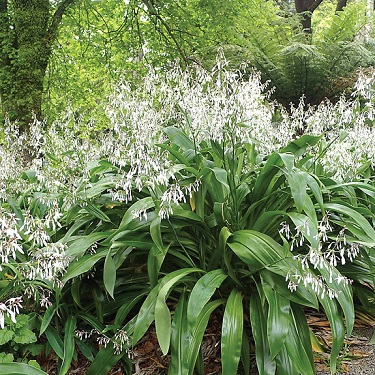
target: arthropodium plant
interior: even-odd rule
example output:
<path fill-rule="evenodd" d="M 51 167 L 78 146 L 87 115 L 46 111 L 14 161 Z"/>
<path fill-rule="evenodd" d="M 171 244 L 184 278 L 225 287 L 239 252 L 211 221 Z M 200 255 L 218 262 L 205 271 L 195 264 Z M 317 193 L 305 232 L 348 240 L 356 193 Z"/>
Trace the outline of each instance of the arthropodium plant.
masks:
<path fill-rule="evenodd" d="M 108 148 L 110 162 L 103 160 L 91 166 L 86 197 L 101 211 L 83 210 L 76 219 L 85 235 L 75 238 L 75 229 L 64 238 L 69 245 L 68 253 L 79 258 L 68 270 L 64 278 L 66 282 L 96 267 L 103 270 L 101 284 L 112 297 L 126 300 L 115 320 L 136 344 L 154 320 L 160 345 L 164 353 L 171 349 L 171 374 L 192 373 L 208 318 L 213 311 L 223 305 L 222 360 L 224 373 L 235 374 L 241 353 L 243 365 L 248 370 L 248 355 L 243 315 L 249 316 L 256 346 L 258 367 L 261 373 L 313 373 L 310 333 L 301 306 L 317 308 L 322 304 L 330 321 L 334 335 L 330 368 L 335 371 L 336 359 L 344 339 L 345 327 L 340 311 L 344 311 L 347 335 L 351 332 L 354 316 L 351 285 L 345 273 L 348 259 L 361 269 L 362 276 L 354 277 L 357 284 L 373 283 L 370 269 L 373 265 L 373 256 L 370 252 L 375 236 L 371 223 L 374 217 L 373 211 L 365 210 L 357 195 L 361 189 L 370 201 L 375 188 L 365 183 L 339 183 L 329 177 L 348 179 L 355 167 L 345 175 L 323 170 L 329 143 L 340 142 L 346 137 L 340 130 L 364 126 L 363 119 L 371 113 L 364 111 L 358 116 L 358 104 L 342 101 L 335 105 L 325 103 L 315 111 L 304 112 L 301 105 L 279 123 L 273 123 L 274 104 L 266 104 L 259 83 L 238 82 L 231 73 L 219 71 L 215 77 L 198 70 L 198 83 L 189 76 L 172 76 L 174 85 L 159 81 L 155 75 L 146 81 L 145 92 L 133 92 L 124 86 L 115 98 L 116 108 L 111 111 L 113 141 Z M 127 317 L 139 300 L 134 297 L 134 291 L 147 296 L 138 313 L 126 324 Z M 135 271 L 144 283 L 146 256 L 149 291 L 129 277 L 129 267 Z M 177 301 L 172 322 L 166 299 Z M 315 133 L 289 142 L 298 130 Z M 88 253 L 95 239 L 97 243 L 95 256 Z M 130 287 L 130 292 L 120 286 L 120 281 Z M 98 361 L 93 361 L 92 372 L 98 365 Z M 324 141 L 321 135 L 323 129 L 327 130 Z M 336 266 L 339 262 L 343 266 L 339 273 Z M 142 138 L 135 137 L 142 129 Z M 100 286 L 100 274 L 95 279 Z"/>
<path fill-rule="evenodd" d="M 127 85 L 119 86 L 109 109 L 109 128 L 96 144 L 93 139 L 78 141 L 74 136 L 76 129 L 64 133 L 64 140 L 74 151 L 65 153 L 61 134 L 55 131 L 61 124 L 48 129 L 43 141 L 34 146 L 45 158 L 35 158 L 32 166 L 37 172 L 24 174 L 25 180 L 34 181 L 36 191 L 46 189 L 48 193 L 41 199 L 36 193 L 37 221 L 45 224 L 54 201 L 63 212 L 64 227 L 57 234 L 72 262 L 63 277 L 65 303 L 51 305 L 42 322 L 42 328 L 53 343 L 57 333 L 50 325 L 54 316 L 70 316 L 79 311 L 78 320 L 115 341 L 117 332 L 127 332 L 135 345 L 154 320 L 163 352 L 172 351 L 171 373 L 193 372 L 205 326 L 212 311 L 224 304 L 222 361 L 225 373 L 234 373 L 239 361 L 238 345 L 244 337 L 242 361 L 246 369 L 248 361 L 243 315 L 250 315 L 260 372 L 294 373 L 304 369 L 311 373 L 313 367 L 308 330 L 300 305 L 318 308 L 320 302 L 326 311 L 334 331 L 331 366 L 332 371 L 343 339 L 344 325 L 338 309 L 344 310 L 348 334 L 352 329 L 353 311 L 350 285 L 345 275 L 346 265 L 338 273 L 334 263 L 360 252 L 359 275 L 351 274 L 359 285 L 374 283 L 370 276 L 373 259 L 368 248 L 374 244 L 372 187 L 363 183 L 338 184 L 335 179 L 350 180 L 363 162 L 374 163 L 370 148 L 361 148 L 360 154 L 347 148 L 348 159 L 330 164 L 327 156 L 332 145 L 355 138 L 353 130 L 365 129 L 367 138 L 374 134 L 364 121 L 371 116 L 373 98 L 368 97 L 363 111 L 357 101 L 341 101 L 335 105 L 324 103 L 316 109 L 305 110 L 303 105 L 292 109 L 290 117 L 277 103 L 268 103 L 258 76 L 255 72 L 248 80 L 219 66 L 213 73 L 198 70 L 192 75 L 175 69 L 163 80 L 152 73 L 145 81 L 144 90 L 132 91 Z M 76 321 L 69 318 L 65 324 L 67 354 L 58 346 L 53 347 L 63 360 L 62 372 L 67 371 L 71 359 Z M 121 354 L 111 353 L 112 344 L 98 353 L 90 371 L 104 371 L 127 351 L 126 344 Z M 166 300 L 169 294 L 177 304 L 172 324 Z M 27 205 L 34 202 L 19 196 L 25 210 L 18 218 L 27 222 Z M 371 208 L 365 208 L 357 198 L 360 190 Z M 113 320 L 113 310 L 118 310 L 114 324 L 106 327 L 105 319 Z M 148 296 L 138 313 L 133 310 L 144 296 Z M 34 231 L 24 234 L 37 247 Z M 106 291 L 115 301 L 103 304 Z M 373 78 L 358 84 L 358 93 L 364 82 L 369 88 Z M 313 134 L 294 139 L 299 131 Z M 184 337 L 189 337 L 189 348 L 183 349 Z M 109 159 L 87 163 L 100 155 Z M 19 214 L 17 205 L 4 205 Z M 93 297 L 89 304 L 85 296 L 89 291 Z"/>

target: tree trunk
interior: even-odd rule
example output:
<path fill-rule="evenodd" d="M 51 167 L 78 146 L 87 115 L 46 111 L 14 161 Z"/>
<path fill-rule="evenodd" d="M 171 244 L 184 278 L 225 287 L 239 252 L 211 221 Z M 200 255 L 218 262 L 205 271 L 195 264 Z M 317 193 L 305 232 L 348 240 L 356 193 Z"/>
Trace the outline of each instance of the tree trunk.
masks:
<path fill-rule="evenodd" d="M 307 34 L 311 34 L 312 32 L 312 15 L 313 13 L 323 0 L 295 0 L 295 8 L 297 13 L 301 14 L 301 23 L 303 31 Z"/>
<path fill-rule="evenodd" d="M 3 120 L 7 116 L 10 121 L 18 121 L 21 132 L 26 131 L 34 116 L 41 118 L 41 111 L 43 92 L 43 83 L 53 43 L 56 38 L 59 25 L 66 8 L 77 0 L 65 0 L 60 3 L 53 14 L 49 0 L 0 0 L 0 95 Z"/>
<path fill-rule="evenodd" d="M 347 4 L 347 0 L 339 0 L 337 1 L 336 12 L 342 11 Z"/>

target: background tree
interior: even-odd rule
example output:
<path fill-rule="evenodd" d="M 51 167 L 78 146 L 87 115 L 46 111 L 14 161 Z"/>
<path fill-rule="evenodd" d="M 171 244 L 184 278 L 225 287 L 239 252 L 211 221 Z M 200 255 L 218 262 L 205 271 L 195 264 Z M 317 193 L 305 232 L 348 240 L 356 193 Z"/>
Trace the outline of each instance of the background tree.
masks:
<path fill-rule="evenodd" d="M 27 125 L 32 119 L 32 114 L 40 117 L 43 91 L 43 84 L 46 70 L 51 54 L 53 44 L 56 39 L 62 18 L 67 9 L 78 0 L 64 0 L 59 2 L 53 7 L 54 2 L 46 0 L 0 0 L 0 96 L 3 115 L 7 115 L 11 121 L 18 120 L 22 130 L 26 129 Z"/>

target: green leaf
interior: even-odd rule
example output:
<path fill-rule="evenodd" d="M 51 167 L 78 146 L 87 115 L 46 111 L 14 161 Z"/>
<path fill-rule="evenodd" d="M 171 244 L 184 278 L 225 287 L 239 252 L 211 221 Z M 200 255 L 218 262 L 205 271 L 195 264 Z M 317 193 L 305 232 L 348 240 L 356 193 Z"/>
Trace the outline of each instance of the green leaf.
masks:
<path fill-rule="evenodd" d="M 40 328 L 40 332 L 39 335 L 42 335 L 46 329 L 49 325 L 53 317 L 57 310 L 57 306 L 53 305 L 52 305 L 44 312 Z"/>
<path fill-rule="evenodd" d="M 155 322 L 156 332 L 159 344 L 163 354 L 165 356 L 168 352 L 170 344 L 171 332 L 171 317 L 170 312 L 163 297 L 163 295 L 159 295 L 156 301 L 155 308 Z"/>
<path fill-rule="evenodd" d="M 72 261 L 62 279 L 62 282 L 65 283 L 69 280 L 76 277 L 81 275 L 89 271 L 99 260 L 103 258 L 107 255 L 108 249 L 103 249 L 94 254 L 88 254 L 75 261 Z"/>
<path fill-rule="evenodd" d="M 87 372 L 87 375 L 105 375 L 109 373 L 109 372 L 114 366 L 124 355 L 124 352 L 118 355 L 114 354 L 113 344 L 109 343 L 105 348 L 103 348 L 99 351 Z"/>
<path fill-rule="evenodd" d="M 139 218 L 134 218 L 134 211 L 145 210 L 147 210 L 155 206 L 152 197 L 147 197 L 137 201 L 128 208 L 125 213 L 119 226 L 119 228 L 125 229 L 131 222 L 137 220 L 139 223 Z"/>
<path fill-rule="evenodd" d="M 267 284 L 262 284 L 262 287 L 269 306 L 267 321 L 267 334 L 271 357 L 273 360 L 279 352 L 280 352 L 289 333 L 291 321 L 290 316 L 290 303 L 288 299 L 280 295 Z"/>
<path fill-rule="evenodd" d="M 0 375 L 26 375 L 24 374 L 31 375 L 48 375 L 48 374 L 41 370 L 27 364 L 21 363 L 2 363 L 0 367 Z"/>
<path fill-rule="evenodd" d="M 30 360 L 28 361 L 28 365 L 29 365 L 37 369 L 41 369 L 40 365 L 39 364 L 36 360 Z"/>
<path fill-rule="evenodd" d="M 279 152 L 284 153 L 292 152 L 295 156 L 296 157 L 302 156 L 305 152 L 308 147 L 317 144 L 323 136 L 324 135 L 318 136 L 314 136 L 306 134 L 291 142 L 284 148 Z"/>
<path fill-rule="evenodd" d="M 231 293 L 226 304 L 223 320 L 222 329 L 221 351 L 222 369 L 222 375 L 229 375 L 236 374 L 241 353 L 243 326 L 243 315 L 242 296 L 241 292 L 234 288 Z"/>
<path fill-rule="evenodd" d="M 183 270 L 180 270 L 173 272 L 174 276 L 169 280 L 166 281 L 161 287 L 156 300 L 155 307 L 155 323 L 156 333 L 159 343 L 161 349 L 164 355 L 168 352 L 170 343 L 171 331 L 171 318 L 169 310 L 166 303 L 166 297 L 169 292 L 170 288 L 176 284 L 180 279 L 189 274 L 193 272 L 197 272 L 197 270 L 191 269 L 187 269 Z"/>
<path fill-rule="evenodd" d="M 190 370 L 188 367 L 189 358 L 188 360 L 189 346 L 189 336 L 187 326 L 187 321 L 186 317 L 187 305 L 185 293 L 183 293 L 180 298 L 177 304 L 174 315 L 171 327 L 171 361 L 168 374 L 179 375 L 188 374 Z"/>
<path fill-rule="evenodd" d="M 134 330 L 133 339 L 133 345 L 135 345 L 146 332 L 150 325 L 155 319 L 155 310 L 156 300 L 166 294 L 173 285 L 175 283 L 183 277 L 193 272 L 203 272 L 199 269 L 195 268 L 185 268 L 187 269 L 182 269 L 172 272 L 159 281 L 159 284 L 153 288 L 142 305 L 139 311 L 136 322 Z M 166 284 L 167 287 L 159 297 L 159 293 Z"/>
<path fill-rule="evenodd" d="M 86 250 L 90 248 L 93 244 L 109 236 L 111 232 L 106 232 L 100 231 L 102 232 L 96 232 L 88 234 L 89 235 L 80 236 L 70 242 L 69 243 L 66 253 L 69 256 L 80 256 L 84 254 Z"/>
<path fill-rule="evenodd" d="M 316 294 L 308 288 L 305 287 L 302 283 L 298 286 L 297 290 L 291 293 L 286 282 L 285 281 L 285 277 L 263 270 L 265 271 L 260 271 L 262 283 L 266 283 L 274 290 L 279 294 L 285 298 L 289 300 L 304 306 L 308 306 L 315 309 L 319 309 L 319 303 L 317 299 Z"/>
<path fill-rule="evenodd" d="M 64 356 L 64 350 L 63 343 L 58 333 L 55 328 L 50 325 L 45 329 L 45 334 L 47 338 L 49 343 L 54 351 L 58 357 L 62 359 Z"/>
<path fill-rule="evenodd" d="M 223 270 L 219 269 L 219 270 L 210 271 L 199 279 L 195 285 L 190 295 L 189 301 L 187 307 L 187 322 L 189 331 L 192 332 L 195 327 L 196 320 L 206 304 L 210 299 L 216 290 L 222 283 L 227 277 L 227 276 Z"/>
<path fill-rule="evenodd" d="M 212 312 L 219 306 L 223 303 L 223 300 L 216 300 L 218 301 L 213 301 L 206 304 L 199 316 L 197 318 L 196 322 L 196 326 L 193 332 L 189 336 L 188 364 L 189 375 L 193 374 L 193 372 L 197 358 L 202 342 L 203 336 L 207 326 L 210 317 Z"/>
<path fill-rule="evenodd" d="M 184 150 L 195 149 L 195 145 L 194 144 L 180 129 L 173 127 L 165 127 L 163 130 L 167 135 L 171 142 L 177 145 L 182 149 Z"/>
<path fill-rule="evenodd" d="M 76 343 L 81 353 L 91 362 L 93 362 L 95 358 L 95 357 L 89 345 L 88 345 L 83 341 L 77 338 Z"/>
<path fill-rule="evenodd" d="M 29 344 L 37 341 L 37 338 L 34 332 L 33 332 L 29 329 L 26 327 L 22 327 L 21 329 L 17 330 L 13 340 L 17 343 L 20 344 Z"/>
<path fill-rule="evenodd" d="M 361 214 L 354 209 L 346 206 L 342 204 L 334 203 L 327 203 L 323 206 L 332 212 L 340 213 L 348 217 L 344 220 L 350 222 L 360 227 L 367 236 L 373 241 L 375 241 L 375 232 L 374 228 L 370 224 Z"/>
<path fill-rule="evenodd" d="M 242 230 L 236 232 L 229 238 L 228 245 L 242 261 L 249 265 L 252 272 L 258 271 L 264 268 L 266 268 L 285 277 L 289 271 L 292 264 L 295 264 L 295 260 L 292 259 L 289 253 L 285 254 L 284 248 L 269 236 L 256 231 L 248 230 Z"/>
<path fill-rule="evenodd" d="M 337 359 L 345 339 L 345 328 L 343 320 L 341 314 L 338 309 L 336 300 L 330 299 L 327 295 L 323 298 L 318 296 L 321 303 L 323 307 L 330 324 L 332 332 L 332 342 L 330 362 L 330 367 L 331 373 L 335 373 L 337 365 Z"/>
<path fill-rule="evenodd" d="M 92 203 L 86 203 L 88 204 L 83 207 L 83 210 L 85 210 L 92 215 L 97 218 L 105 222 L 111 222 L 110 218 L 99 208 Z"/>
<path fill-rule="evenodd" d="M 103 273 L 103 280 L 105 288 L 113 299 L 114 299 L 114 290 L 116 279 L 116 267 L 110 251 L 108 251 L 105 259 Z"/>
<path fill-rule="evenodd" d="M 62 363 L 59 371 L 59 375 L 65 375 L 69 370 L 73 356 L 75 352 L 75 343 L 74 336 L 75 338 L 76 320 L 76 316 L 69 316 L 64 326 L 64 343 Z"/>
<path fill-rule="evenodd" d="M 246 329 L 244 329 L 242 336 L 241 358 L 241 360 L 244 372 L 244 375 L 250 375 L 251 363 L 250 354 L 251 354 L 249 342 L 249 338 L 246 332 Z"/>
<path fill-rule="evenodd" d="M 353 298 L 353 293 L 350 284 L 343 281 L 339 282 L 343 277 L 337 269 L 333 267 L 331 267 L 327 261 L 324 261 L 323 267 L 319 267 L 319 270 L 324 277 L 327 284 L 330 289 L 337 291 L 337 295 L 336 299 L 339 303 L 344 313 L 347 331 L 347 335 L 350 336 L 352 332 L 354 324 L 355 316 L 355 312 Z"/>
<path fill-rule="evenodd" d="M 0 352 L 0 364 L 7 363 L 12 363 L 14 360 L 14 358 L 13 354 L 8 354 L 4 352 Z M 0 367 L 1 369 L 1 365 Z"/>
<path fill-rule="evenodd" d="M 108 189 L 113 188 L 114 184 L 112 176 L 104 177 L 104 178 L 93 184 L 93 186 L 81 192 L 80 195 L 83 199 L 91 199 L 94 197 L 99 195 Z"/>
<path fill-rule="evenodd" d="M 276 370 L 276 363 L 271 357 L 270 351 L 268 343 L 267 332 L 267 325 L 266 318 L 264 315 L 264 308 L 261 302 L 259 295 L 256 293 L 252 293 L 250 299 L 250 317 L 252 329 L 253 336 L 255 343 L 255 349 L 256 359 L 259 375 L 274 375 Z"/>
<path fill-rule="evenodd" d="M 6 328 L 2 329 L 0 329 L 0 345 L 4 345 L 5 344 L 11 340 L 12 340 L 14 336 L 14 332 Z"/>
<path fill-rule="evenodd" d="M 310 375 L 314 375 L 314 365 L 311 347 L 311 343 L 309 337 L 309 333 L 308 326 L 305 320 L 304 325 L 298 324 L 301 323 L 294 314 L 294 310 L 292 310 L 291 315 L 293 319 L 293 322 L 290 326 L 289 333 L 286 338 L 285 343 L 285 347 L 288 354 L 292 362 L 298 373 L 303 374 Z M 307 337 L 307 341 L 305 340 Z"/>

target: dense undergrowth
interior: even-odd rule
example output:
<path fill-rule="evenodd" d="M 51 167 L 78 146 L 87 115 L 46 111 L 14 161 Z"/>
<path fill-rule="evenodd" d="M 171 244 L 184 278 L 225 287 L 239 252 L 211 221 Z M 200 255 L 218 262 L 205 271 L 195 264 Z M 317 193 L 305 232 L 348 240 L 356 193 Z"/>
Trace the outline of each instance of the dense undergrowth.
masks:
<path fill-rule="evenodd" d="M 227 71 L 221 60 L 212 72 L 172 70 L 165 78 L 151 72 L 136 92 L 125 83 L 119 84 L 108 105 L 108 128 L 101 132 L 89 131 L 93 123 L 85 124 L 71 114 L 47 127 L 36 121 L 27 136 L 28 148 L 34 159 L 26 164 L 22 157 L 25 135 L 17 134 L 17 124 L 9 124 L 0 147 L 1 169 L 0 252 L 1 256 L 0 335 L 0 373 L 24 372 L 27 361 L 41 352 L 53 351 L 59 359 L 59 375 L 66 375 L 77 347 L 92 363 L 87 374 L 105 374 L 117 361 L 122 361 L 125 371 L 131 372 L 131 351 L 154 322 L 162 353 L 171 355 L 169 374 L 204 373 L 200 344 L 212 312 L 222 317 L 221 348 L 222 374 L 234 375 L 240 362 L 246 374 L 250 371 L 250 341 L 254 340 L 257 365 L 260 374 L 314 374 L 314 363 L 311 343 L 314 337 L 306 322 L 304 307 L 324 310 L 332 328 L 331 371 L 335 373 L 337 360 L 345 338 L 353 329 L 355 308 L 374 314 L 375 187 L 374 182 L 374 76 L 360 74 L 351 100 L 343 98 L 335 104 L 328 102 L 306 109 L 302 98 L 300 105 L 287 111 L 280 105 L 271 101 L 256 72 L 245 80 L 240 73 Z M 28 373 L 41 374 L 36 362 L 30 362 L 35 368 Z M 45 339 L 37 341 L 35 334 Z"/>

